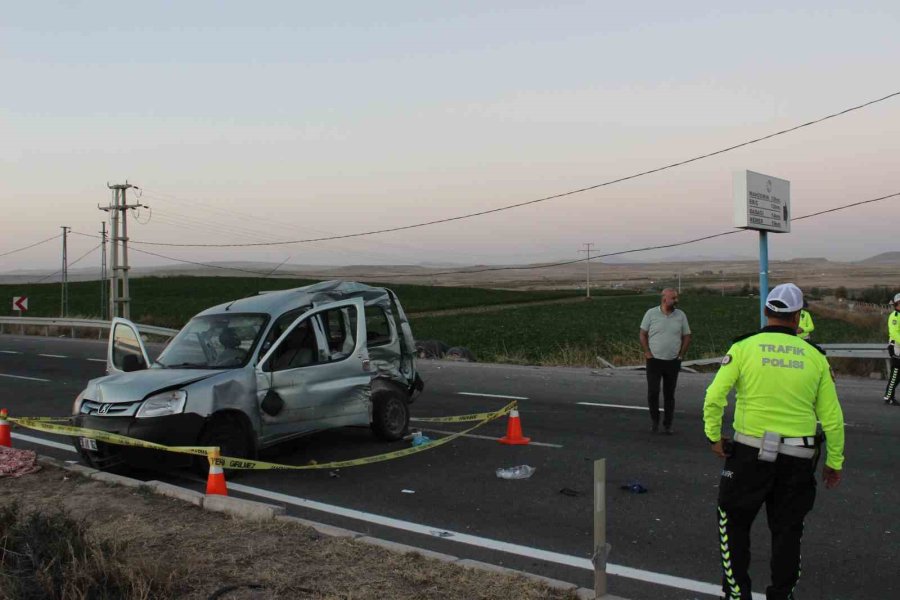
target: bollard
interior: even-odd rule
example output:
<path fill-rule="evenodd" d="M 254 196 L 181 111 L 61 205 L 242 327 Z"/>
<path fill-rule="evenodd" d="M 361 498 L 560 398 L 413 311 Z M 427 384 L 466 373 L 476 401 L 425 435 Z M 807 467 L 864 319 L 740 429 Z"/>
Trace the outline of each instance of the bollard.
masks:
<path fill-rule="evenodd" d="M 596 598 L 602 598 L 607 592 L 607 582 L 606 571 L 608 547 L 606 541 L 606 471 L 605 458 L 594 461 L 594 548 L 592 561 L 594 565 L 594 589 Z"/>

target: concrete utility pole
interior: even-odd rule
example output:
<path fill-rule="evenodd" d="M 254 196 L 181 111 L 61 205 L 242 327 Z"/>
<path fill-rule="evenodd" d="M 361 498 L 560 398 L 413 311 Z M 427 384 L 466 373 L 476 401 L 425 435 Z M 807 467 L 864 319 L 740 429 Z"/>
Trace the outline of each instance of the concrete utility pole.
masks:
<path fill-rule="evenodd" d="M 128 273 L 129 269 L 128 258 L 127 211 L 145 206 L 139 203 L 128 205 L 126 195 L 128 188 L 140 189 L 136 186 L 129 184 L 126 179 L 126 184 L 106 185 L 113 190 L 114 196 L 113 204 L 107 207 L 97 207 L 111 213 L 111 226 L 112 260 L 109 303 L 110 309 L 110 319 L 119 316 L 130 319 L 130 302 Z M 119 251 L 121 247 L 121 262 Z"/>
<path fill-rule="evenodd" d="M 67 234 L 71 227 L 67 226 L 60 226 L 63 231 L 62 238 L 62 258 L 61 281 L 61 309 L 60 314 L 61 318 L 67 317 L 68 307 L 67 278 Z"/>
<path fill-rule="evenodd" d="M 108 312 L 107 297 L 107 286 L 108 286 L 106 249 L 107 239 L 106 222 L 101 222 L 101 260 L 100 283 L 100 318 L 104 321 L 107 317 Z"/>
<path fill-rule="evenodd" d="M 586 268 L 586 298 L 590 298 L 590 264 L 592 247 L 596 244 L 592 243 L 583 243 L 584 249 L 578 251 L 587 253 Z"/>

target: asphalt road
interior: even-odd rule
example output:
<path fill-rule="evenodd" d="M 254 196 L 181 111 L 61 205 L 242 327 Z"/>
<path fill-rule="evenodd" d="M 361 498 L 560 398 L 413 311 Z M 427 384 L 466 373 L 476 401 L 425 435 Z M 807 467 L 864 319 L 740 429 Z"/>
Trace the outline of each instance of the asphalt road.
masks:
<path fill-rule="evenodd" d="M 525 434 L 544 445 L 509 447 L 481 437 L 462 438 L 444 447 L 405 458 L 336 472 L 247 472 L 230 481 L 231 493 L 286 504 L 290 513 L 416 546 L 524 570 L 592 587 L 592 573 L 587 567 L 592 547 L 592 471 L 595 458 L 607 460 L 607 534 L 611 548 L 609 591 L 634 600 L 714 598 L 703 592 L 719 581 L 715 500 L 721 464 L 710 452 L 701 429 L 702 396 L 711 374 L 681 374 L 674 436 L 650 435 L 642 372 L 595 372 L 585 369 L 539 368 L 424 361 L 420 365 L 427 388 L 413 406 L 413 416 L 453 415 L 497 409 L 510 401 L 503 396 L 518 396 Z M 900 453 L 900 409 L 882 405 L 883 382 L 843 378 L 837 382 L 847 422 L 847 459 L 842 486 L 837 491 L 820 487 L 815 509 L 808 519 L 803 542 L 803 572 L 797 597 L 846 600 L 900 597 L 898 480 Z M 14 416 L 59 416 L 69 414 L 73 400 L 88 379 L 105 374 L 105 342 L 2 335 L 0 339 L 0 403 Z M 281 450 L 267 459 L 297 464 L 366 456 L 404 447 L 407 443 L 379 444 L 367 429 L 356 428 L 316 434 Z M 753 569 L 755 591 L 763 591 L 768 578 L 768 534 L 762 512 L 755 527 Z M 531 479 L 510 481 L 496 478 L 494 469 L 522 464 L 537 467 Z M 164 479 L 199 490 L 204 483 L 181 473 L 140 473 L 147 479 Z M 60 448 L 25 442 L 20 436 L 13 443 L 70 461 L 77 456 Z M 493 439 L 503 434 L 506 422 L 495 422 L 473 433 Z M 650 491 L 635 495 L 619 487 L 636 480 Z M 66 439 L 18 429 L 15 433 L 66 443 Z M 452 425 L 436 425 L 432 428 L 450 432 Z"/>

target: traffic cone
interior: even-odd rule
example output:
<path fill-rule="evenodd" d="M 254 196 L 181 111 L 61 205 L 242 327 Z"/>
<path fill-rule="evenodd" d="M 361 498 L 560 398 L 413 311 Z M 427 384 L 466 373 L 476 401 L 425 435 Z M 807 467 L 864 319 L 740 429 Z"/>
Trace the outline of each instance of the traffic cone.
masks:
<path fill-rule="evenodd" d="M 223 468 L 217 462 L 220 456 L 218 447 L 208 450 L 208 458 L 210 466 L 206 490 L 206 495 L 220 495 L 227 496 L 227 487 Z"/>
<path fill-rule="evenodd" d="M 7 419 L 8 413 L 6 408 L 0 410 L 0 446 L 7 447 L 11 447 L 11 440 L 10 427 Z"/>
<path fill-rule="evenodd" d="M 510 411 L 507 427 L 507 431 L 506 435 L 498 440 L 501 443 L 511 445 L 528 445 L 531 438 L 523 437 L 520 417 L 517 408 Z"/>

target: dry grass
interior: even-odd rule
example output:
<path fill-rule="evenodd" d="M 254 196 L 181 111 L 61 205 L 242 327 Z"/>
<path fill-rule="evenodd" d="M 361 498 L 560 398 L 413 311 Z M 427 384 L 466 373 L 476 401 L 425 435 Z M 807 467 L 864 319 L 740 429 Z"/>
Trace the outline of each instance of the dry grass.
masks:
<path fill-rule="evenodd" d="M 134 573 L 143 573 L 144 586 L 136 584 L 123 595 L 109 597 L 136 598 L 173 597 L 200 600 L 216 597 L 224 600 L 293 598 L 326 600 L 359 600 L 392 598 L 398 600 L 461 599 L 495 600 L 506 599 L 574 599 L 574 594 L 555 590 L 526 579 L 470 570 L 413 554 L 399 554 L 348 539 L 326 537 L 298 524 L 281 522 L 252 523 L 205 511 L 184 503 L 138 491 L 103 484 L 51 468 L 16 480 L 5 480 L 0 488 L 0 508 L 17 502 L 33 511 L 66 510 L 72 519 L 82 522 L 92 542 L 116 549 L 114 554 L 95 555 L 94 565 L 113 569 L 113 562 L 120 560 Z M 87 597 L 74 592 L 66 598 Z"/>

